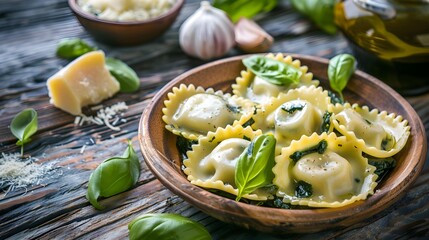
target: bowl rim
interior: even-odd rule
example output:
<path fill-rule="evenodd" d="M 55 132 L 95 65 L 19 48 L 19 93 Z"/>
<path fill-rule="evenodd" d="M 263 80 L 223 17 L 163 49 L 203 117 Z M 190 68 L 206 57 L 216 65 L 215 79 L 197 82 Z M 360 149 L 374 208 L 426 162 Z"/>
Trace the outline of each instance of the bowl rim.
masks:
<path fill-rule="evenodd" d="M 176 3 L 166 12 L 156 17 L 145 20 L 133 21 L 119 21 L 107 20 L 98 18 L 94 15 L 83 11 L 77 2 L 79 0 L 68 0 L 69 7 L 71 8 L 73 12 L 83 18 L 84 18 L 89 21 L 100 22 L 100 23 L 109 24 L 120 26 L 132 26 L 144 24 L 149 24 L 160 20 L 172 15 L 180 10 L 184 4 L 185 0 L 176 0 Z"/>
<path fill-rule="evenodd" d="M 149 133 L 149 119 L 157 104 L 165 99 L 165 95 L 170 92 L 173 86 L 177 86 L 189 76 L 197 72 L 215 65 L 240 60 L 248 55 L 241 55 L 211 62 L 192 69 L 181 74 L 165 85 L 152 99 L 143 112 L 139 123 L 138 136 L 141 151 L 148 167 L 161 183 L 184 200 L 212 216 L 211 212 L 216 211 L 219 216 L 223 214 L 232 214 L 236 217 L 244 219 L 249 217 L 245 213 L 249 211 L 255 211 L 251 216 L 257 216 L 261 214 L 276 222 L 291 223 L 295 225 L 291 227 L 285 224 L 284 228 L 293 232 L 306 232 L 316 224 L 326 225 L 328 221 L 340 221 L 344 220 L 349 223 L 341 226 L 349 226 L 358 222 L 352 219 L 365 219 L 382 211 L 398 200 L 414 182 L 423 168 L 427 152 L 426 132 L 422 122 L 413 108 L 402 96 L 387 85 L 374 77 L 359 70 L 354 73 L 366 80 L 376 84 L 383 90 L 389 92 L 402 106 L 409 116 L 416 116 L 416 118 L 406 120 L 414 123 L 414 130 L 422 134 L 417 136 L 421 138 L 422 144 L 418 146 L 411 146 L 410 151 L 415 148 L 418 159 L 412 166 L 405 165 L 404 170 L 408 174 L 398 176 L 401 181 L 396 181 L 389 185 L 385 185 L 381 188 L 376 188 L 374 194 L 364 201 L 359 201 L 343 207 L 337 208 L 285 209 L 262 207 L 240 202 L 217 195 L 190 183 L 187 178 L 179 174 L 172 164 L 159 165 L 160 169 L 156 168 L 154 163 L 161 158 L 170 162 L 171 160 L 163 156 L 155 148 L 150 139 L 143 137 Z M 316 61 L 322 64 L 328 64 L 328 59 L 307 55 L 283 53 L 285 56 L 289 55 L 298 60 Z M 210 198 L 211 204 L 204 204 L 198 201 L 198 195 L 203 189 Z M 223 209 L 211 203 L 224 201 Z M 235 205 L 240 208 L 242 212 L 231 212 Z M 263 227 L 257 230 L 266 231 Z M 313 217 L 309 223 L 309 216 Z M 393 190 L 397 190 L 389 194 Z"/>

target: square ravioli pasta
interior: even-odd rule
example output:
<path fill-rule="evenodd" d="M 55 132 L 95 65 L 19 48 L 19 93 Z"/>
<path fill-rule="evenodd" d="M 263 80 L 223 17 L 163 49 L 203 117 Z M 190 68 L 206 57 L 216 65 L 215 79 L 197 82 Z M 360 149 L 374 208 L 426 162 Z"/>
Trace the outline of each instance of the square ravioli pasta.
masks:
<path fill-rule="evenodd" d="M 373 194 L 378 180 L 378 174 L 385 174 L 386 169 L 375 169 L 384 162 L 394 168 L 394 155 L 404 147 L 410 134 L 410 128 L 407 121 L 400 116 L 375 109 L 371 110 L 366 106 L 361 107 L 356 104 L 345 103 L 340 104 L 332 99 L 332 94 L 318 85 L 319 81 L 314 79 L 306 66 L 301 66 L 300 60 L 293 60 L 290 56 L 267 54 L 253 59 L 253 64 L 258 64 L 259 59 L 264 66 L 252 66 L 242 71 L 231 86 L 233 95 L 192 85 L 182 85 L 173 88 L 164 104 L 163 119 L 166 124 L 166 129 L 177 135 L 180 140 L 187 143 L 188 151 L 183 152 L 183 170 L 190 182 L 196 185 L 232 198 L 237 195 L 240 190 L 235 181 L 239 157 L 246 152 L 257 136 L 269 134 L 275 137 L 275 143 L 272 173 L 275 177 L 267 184 L 250 193 L 243 196 L 245 202 L 276 207 L 288 206 L 333 208 L 341 207 L 366 198 Z M 295 77 L 294 81 L 279 81 L 280 77 Z M 279 68 L 284 76 L 273 75 Z M 283 204 L 271 204 L 279 199 Z M 265 78 L 274 77 L 273 82 Z M 267 74 L 259 73 L 265 69 Z M 247 170 L 239 169 L 241 173 Z"/>

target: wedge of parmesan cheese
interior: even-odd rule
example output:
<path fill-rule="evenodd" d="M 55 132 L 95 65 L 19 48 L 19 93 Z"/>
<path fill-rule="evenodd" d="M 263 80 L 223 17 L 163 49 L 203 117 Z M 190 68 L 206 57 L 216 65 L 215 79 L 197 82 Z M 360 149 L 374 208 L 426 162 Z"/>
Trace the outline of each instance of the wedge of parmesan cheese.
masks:
<path fill-rule="evenodd" d="M 101 51 L 94 51 L 83 55 L 72 62 L 48 79 L 47 86 L 49 91 L 50 101 L 53 105 L 73 115 L 78 115 L 82 113 L 81 111 L 82 107 L 89 105 L 97 104 L 118 92 L 120 88 L 117 80 L 113 77 L 105 66 L 105 54 Z"/>

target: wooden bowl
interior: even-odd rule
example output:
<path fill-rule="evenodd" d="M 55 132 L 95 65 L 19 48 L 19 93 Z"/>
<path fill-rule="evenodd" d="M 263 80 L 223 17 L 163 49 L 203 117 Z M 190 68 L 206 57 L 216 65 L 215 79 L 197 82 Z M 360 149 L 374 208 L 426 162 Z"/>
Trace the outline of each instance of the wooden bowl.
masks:
<path fill-rule="evenodd" d="M 69 5 L 74 14 L 83 27 L 98 41 L 111 45 L 120 46 L 130 46 L 144 43 L 152 40 L 160 36 L 170 27 L 177 17 L 184 3 L 184 0 L 178 0 L 172 8 L 167 12 L 157 17 L 144 21 L 120 22 L 100 19 L 93 15 L 82 10 L 80 6 L 77 4 L 77 0 L 68 0 Z"/>
<path fill-rule="evenodd" d="M 156 177 L 170 190 L 204 212 L 222 221 L 265 232 L 281 233 L 300 232 L 304 233 L 321 231 L 330 228 L 342 228 L 356 223 L 372 216 L 387 208 L 404 195 L 405 191 L 416 179 L 423 167 L 427 151 L 427 145 L 424 126 L 414 110 L 405 99 L 385 84 L 371 76 L 360 71 L 356 71 L 349 83 L 344 93 L 348 101 L 379 108 L 388 112 L 399 114 L 409 121 L 411 133 L 407 143 L 403 150 L 395 156 L 398 165 L 390 172 L 387 178 L 383 179 L 377 187 L 375 194 L 365 200 L 340 208 L 318 208 L 302 210 L 290 210 L 271 208 L 251 205 L 239 202 L 217 195 L 197 186 L 191 184 L 181 170 L 181 163 L 177 149 L 175 145 L 176 137 L 165 129 L 165 123 L 161 120 L 163 104 L 172 88 L 181 84 L 194 84 L 205 88 L 212 87 L 216 90 L 231 91 L 230 85 L 245 67 L 241 63 L 243 56 L 238 56 L 209 63 L 189 71 L 175 78 L 159 91 L 142 115 L 139 128 L 139 139 L 142 153 L 148 166 Z M 322 86 L 327 87 L 327 73 L 328 60 L 315 57 L 300 55 L 292 55 L 294 59 L 299 59 L 302 65 L 306 65 L 316 78 L 320 80 Z"/>

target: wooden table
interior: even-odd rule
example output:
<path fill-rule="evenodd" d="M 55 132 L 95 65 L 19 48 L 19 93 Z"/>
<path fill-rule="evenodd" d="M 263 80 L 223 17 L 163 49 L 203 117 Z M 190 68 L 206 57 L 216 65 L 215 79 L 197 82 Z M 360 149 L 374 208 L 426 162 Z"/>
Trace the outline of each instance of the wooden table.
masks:
<path fill-rule="evenodd" d="M 166 83 L 178 75 L 205 62 L 185 56 L 178 45 L 178 29 L 183 21 L 199 7 L 199 1 L 187 1 L 179 17 L 169 31 L 160 38 L 145 45 L 123 48 L 108 46 L 94 41 L 80 25 L 70 11 L 66 0 L 43 0 L 35 1 L 15 0 L 0 1 L 0 153 L 12 153 L 20 151 L 8 126 L 14 115 L 25 108 L 31 107 L 37 110 L 39 117 L 39 130 L 25 149 L 25 154 L 37 158 L 42 167 L 52 163 L 54 168 L 37 184 L 7 192 L 8 186 L 2 186 L 3 191 L 0 195 L 0 239 L 126 239 L 128 235 L 127 224 L 141 214 L 152 212 L 165 213 L 177 213 L 202 223 L 215 239 L 317 239 L 321 238 L 370 239 L 405 238 L 429 236 L 429 177 L 428 160 L 418 180 L 402 199 L 381 213 L 370 217 L 365 221 L 345 229 L 328 230 L 317 234 L 277 236 L 244 229 L 218 221 L 188 204 L 163 186 L 148 169 L 139 153 L 142 168 L 140 180 L 134 189 L 101 201 L 110 207 L 103 211 L 94 210 L 85 197 L 89 175 L 106 158 L 122 154 L 128 139 L 132 139 L 134 147 L 138 152 L 137 129 L 141 114 L 156 92 Z M 65 37 L 79 37 L 104 50 L 108 56 L 115 57 L 129 64 L 141 78 L 141 90 L 132 94 L 119 94 L 102 104 L 109 106 L 123 100 L 129 107 L 124 116 L 126 123 L 120 124 L 121 131 L 115 132 L 104 126 L 89 124 L 78 126 L 74 124 L 74 117 L 50 105 L 45 81 L 69 62 L 55 57 L 56 44 Z M 286 0 L 271 13 L 257 18 L 260 25 L 276 38 L 271 51 L 315 55 L 329 58 L 339 53 L 350 51 L 342 35 L 327 35 L 317 29 L 305 19 L 291 9 Z M 419 114 L 428 132 L 429 128 L 429 94 L 407 98 Z M 225 57 L 242 54 L 237 50 L 231 50 Z"/>

